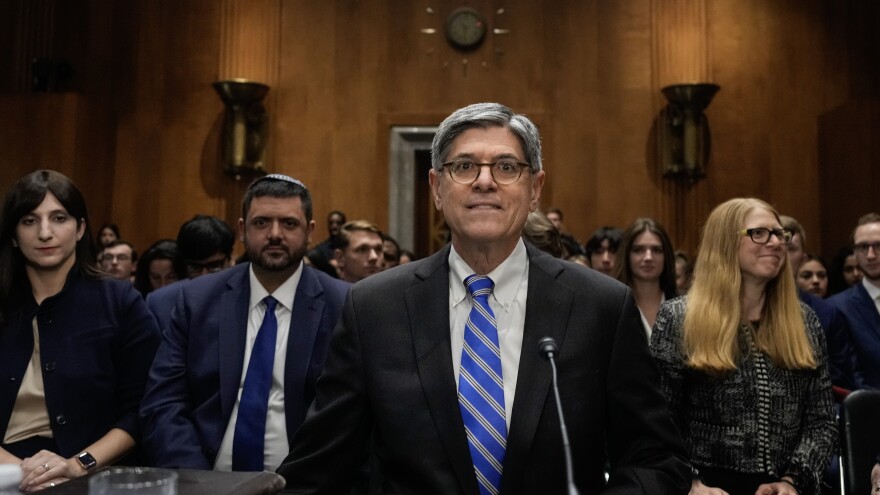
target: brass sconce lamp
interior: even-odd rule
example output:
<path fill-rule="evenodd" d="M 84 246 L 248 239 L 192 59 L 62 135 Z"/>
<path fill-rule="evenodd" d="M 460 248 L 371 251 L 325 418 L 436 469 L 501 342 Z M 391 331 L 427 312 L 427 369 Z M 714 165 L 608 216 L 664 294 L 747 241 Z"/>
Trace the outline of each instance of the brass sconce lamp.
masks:
<path fill-rule="evenodd" d="M 703 112 L 719 89 L 719 85 L 707 83 L 669 85 L 661 89 L 669 103 L 661 113 L 660 135 L 658 141 L 659 161 L 662 167 L 664 177 L 676 179 L 684 179 L 692 183 L 706 176 L 706 166 L 710 153 L 711 139 L 708 120 Z"/>
<path fill-rule="evenodd" d="M 221 144 L 225 173 L 238 180 L 244 177 L 265 174 L 263 163 L 268 131 L 268 116 L 262 102 L 270 88 L 264 84 L 243 79 L 233 79 L 213 83 L 213 86 L 226 106 L 222 131 Z"/>

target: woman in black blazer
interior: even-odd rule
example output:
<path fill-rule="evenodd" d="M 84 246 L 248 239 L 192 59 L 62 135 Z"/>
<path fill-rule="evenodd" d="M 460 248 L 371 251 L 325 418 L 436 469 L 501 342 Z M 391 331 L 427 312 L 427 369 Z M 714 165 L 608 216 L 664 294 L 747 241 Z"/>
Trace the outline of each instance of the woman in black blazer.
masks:
<path fill-rule="evenodd" d="M 92 242 L 85 202 L 79 190 L 66 176 L 53 171 L 39 170 L 15 182 L 5 196 L 0 224 L 0 423 L 3 433 L 0 463 L 18 463 L 23 469 L 22 491 L 36 491 L 85 474 L 93 469 L 117 461 L 133 448 L 139 435 L 137 412 L 150 365 L 159 341 L 158 325 L 130 283 L 105 278 L 93 265 Z"/>

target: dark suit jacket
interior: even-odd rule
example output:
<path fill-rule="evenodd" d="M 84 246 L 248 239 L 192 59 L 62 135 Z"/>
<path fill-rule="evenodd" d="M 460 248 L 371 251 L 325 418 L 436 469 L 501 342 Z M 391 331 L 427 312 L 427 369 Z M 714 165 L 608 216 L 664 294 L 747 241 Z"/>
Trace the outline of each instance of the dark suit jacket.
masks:
<path fill-rule="evenodd" d="M 855 372 L 854 352 L 851 342 L 849 326 L 847 321 L 837 308 L 827 300 L 818 297 L 808 292 L 798 289 L 798 295 L 801 300 L 813 309 L 825 333 L 828 353 L 828 363 L 832 384 L 850 390 L 861 388 Z"/>
<path fill-rule="evenodd" d="M 149 292 L 146 297 L 146 304 L 155 317 L 160 330 L 163 334 L 170 325 L 172 309 L 179 294 L 185 284 L 189 283 L 191 279 L 185 279 Z"/>
<path fill-rule="evenodd" d="M 198 469 L 212 469 L 236 399 L 243 366 L 250 294 L 248 262 L 218 273 L 203 276 L 183 284 L 172 313 L 171 323 L 164 335 L 151 370 L 141 412 L 144 423 L 144 443 L 146 452 L 156 466 Z M 304 265 L 294 302 L 284 378 L 285 412 L 289 440 L 298 428 L 314 395 L 314 384 L 322 369 L 330 336 L 337 321 L 349 285 Z"/>
<path fill-rule="evenodd" d="M 832 297 L 828 300 L 836 306 L 848 322 L 852 344 L 856 353 L 856 366 L 857 384 L 862 388 L 869 388 L 880 389 L 880 314 L 863 285 L 860 281 L 852 287 Z"/>
<path fill-rule="evenodd" d="M 14 310 L 5 314 L 6 320 L 0 330 L 0 431 L 5 432 L 26 370 L 32 355 L 34 342 L 31 322 L 36 316 L 39 327 L 40 353 L 46 406 L 58 454 L 71 457 L 102 437 L 112 428 L 121 428 L 139 442 L 138 407 L 142 398 L 149 368 L 159 343 L 159 334 L 155 320 L 144 304 L 142 298 L 130 283 L 116 280 L 88 280 L 72 270 L 62 291 L 37 305 L 30 290 L 18 295 Z"/>
<path fill-rule="evenodd" d="M 292 452 L 279 469 L 291 489 L 306 492 L 343 493 L 348 490 L 366 444 L 372 438 L 371 492 L 478 494 L 459 406 L 452 365 L 449 320 L 449 246 L 431 257 L 377 274 L 354 285 L 347 299 L 309 417 L 295 437 Z M 603 489 L 606 441 L 613 475 L 607 493 L 687 493 L 691 479 L 685 451 L 659 389 L 659 381 L 629 289 L 608 277 L 575 264 L 559 261 L 527 245 L 530 261 L 528 294 L 523 343 L 502 480 L 502 493 L 563 493 L 565 480 L 562 444 L 551 384 L 551 369 L 538 352 L 538 340 L 549 335 L 559 343 L 559 384 L 574 458 L 575 481 L 583 493 L 597 493 Z"/>

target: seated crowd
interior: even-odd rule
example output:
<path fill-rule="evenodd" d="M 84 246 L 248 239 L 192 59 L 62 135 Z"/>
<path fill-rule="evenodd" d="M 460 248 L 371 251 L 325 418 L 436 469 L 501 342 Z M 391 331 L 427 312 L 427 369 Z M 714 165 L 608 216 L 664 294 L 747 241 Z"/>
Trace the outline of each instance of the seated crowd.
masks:
<path fill-rule="evenodd" d="M 278 173 L 258 178 L 246 189 L 236 229 L 215 217 L 197 215 L 180 226 L 176 239 L 159 239 L 140 254 L 114 224 L 103 225 L 93 240 L 85 200 L 73 182 L 57 172 L 41 170 L 23 177 L 5 194 L 0 231 L 0 367 L 4 374 L 0 419 L 4 426 L 0 462 L 20 465 L 23 491 L 38 491 L 84 475 L 99 467 L 117 463 L 195 469 L 278 471 L 290 480 L 300 480 L 310 457 L 324 450 L 305 432 L 299 453 L 293 436 L 313 413 L 347 406 L 324 401 L 317 387 L 329 355 L 343 353 L 358 361 L 360 315 L 376 315 L 376 308 L 360 307 L 352 294 L 403 273 L 414 255 L 368 220 L 349 220 L 338 210 L 327 215 L 328 238 L 316 244 L 311 192 L 301 181 Z M 631 343 L 654 361 L 662 393 L 692 469 L 685 481 L 692 494 L 834 494 L 834 481 L 825 474 L 838 447 L 833 403 L 852 389 L 880 389 L 880 214 L 865 214 L 855 225 L 852 245 L 841 250 L 830 265 L 807 249 L 807 236 L 800 224 L 758 199 L 738 198 L 719 204 L 707 218 L 696 256 L 676 251 L 664 226 L 649 217 L 638 218 L 624 228 L 602 226 L 583 244 L 567 231 L 559 208 L 531 211 L 521 231 L 527 245 L 521 252 L 540 266 L 556 266 L 632 295 L 632 322 L 642 322 Z M 338 363 L 320 385 L 346 399 L 354 394 Z M 520 181 L 496 163 L 479 163 L 474 181 L 483 180 L 481 165 L 489 165 L 493 181 Z M 413 320 L 419 318 L 412 289 L 401 297 Z M 450 174 L 457 183 L 471 171 L 449 161 Z M 368 452 L 350 452 L 351 462 L 372 465 Z M 431 342 L 417 342 L 426 360 L 435 359 Z M 235 237 L 242 241 L 245 255 L 233 260 Z M 500 415 L 512 433 L 522 426 Z M 411 376 L 385 376 L 408 384 Z M 544 265 L 550 257 L 571 261 Z M 353 482 L 367 491 L 371 480 Z M 461 262 L 454 251 L 448 263 Z M 430 271 L 414 272 L 427 280 Z"/>

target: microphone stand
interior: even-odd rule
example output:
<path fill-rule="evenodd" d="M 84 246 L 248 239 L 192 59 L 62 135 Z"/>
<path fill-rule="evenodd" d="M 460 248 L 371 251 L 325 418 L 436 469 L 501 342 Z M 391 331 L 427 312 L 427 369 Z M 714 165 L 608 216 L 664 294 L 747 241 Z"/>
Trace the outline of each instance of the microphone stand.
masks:
<path fill-rule="evenodd" d="M 573 465 L 569 439 L 562 409 L 562 404 L 558 386 L 557 371 L 555 357 L 558 351 L 558 347 L 554 339 L 550 337 L 544 337 L 539 342 L 539 351 L 542 356 L 549 361 L 552 373 L 552 382 L 554 394 L 559 420 L 562 439 L 565 462 L 565 466 L 568 495 L 579 495 L 573 477 Z"/>

